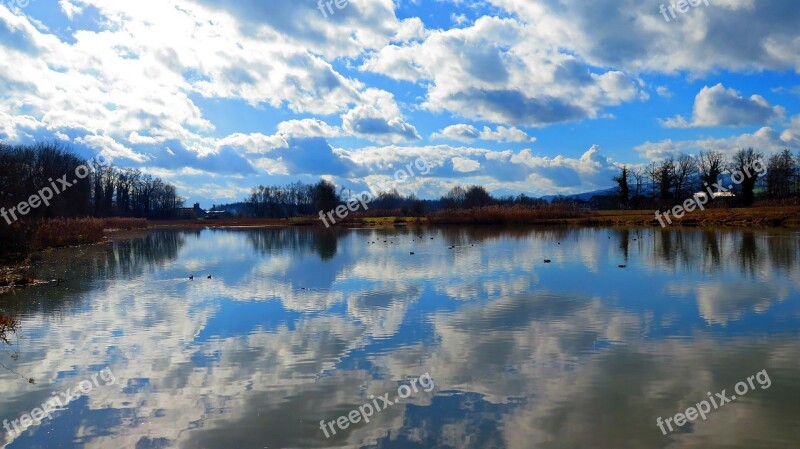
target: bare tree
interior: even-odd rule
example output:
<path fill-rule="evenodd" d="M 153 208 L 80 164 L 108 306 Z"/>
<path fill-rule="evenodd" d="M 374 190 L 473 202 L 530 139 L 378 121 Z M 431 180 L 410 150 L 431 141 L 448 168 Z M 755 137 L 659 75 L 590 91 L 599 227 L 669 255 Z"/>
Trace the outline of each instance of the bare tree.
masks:
<path fill-rule="evenodd" d="M 631 172 L 634 179 L 634 194 L 633 192 L 634 207 L 640 207 L 642 191 L 646 175 L 645 171 L 641 169 L 636 169 Z"/>
<path fill-rule="evenodd" d="M 736 172 L 742 173 L 744 179 L 740 182 L 742 194 L 742 201 L 744 205 L 752 205 L 754 198 L 754 188 L 759 177 L 759 173 L 755 168 L 760 162 L 762 165 L 763 154 L 751 148 L 738 150 L 733 158 L 732 166 L 732 170 Z"/>
<path fill-rule="evenodd" d="M 441 200 L 445 208 L 451 208 L 455 209 L 464 207 L 466 203 L 466 190 L 460 186 L 456 186 L 451 189 L 446 195 L 441 198 Z"/>
<path fill-rule="evenodd" d="M 629 175 L 629 171 L 627 166 L 623 166 L 620 171 L 620 175 L 613 178 L 613 181 L 617 183 L 617 190 L 619 195 L 620 201 L 620 205 L 624 208 L 628 208 L 629 204 L 630 194 Z"/>
<path fill-rule="evenodd" d="M 697 159 L 698 168 L 702 184 L 710 187 L 717 182 L 719 177 L 724 169 L 726 165 L 725 157 L 720 151 L 708 150 L 700 153 Z"/>
<path fill-rule="evenodd" d="M 767 176 L 767 190 L 769 198 L 782 199 L 788 198 L 792 193 L 796 168 L 796 163 L 790 151 L 786 149 L 783 151 L 773 155 L 769 158 Z"/>
<path fill-rule="evenodd" d="M 675 184 L 676 163 L 673 157 L 669 157 L 657 165 L 656 172 L 661 200 L 669 200 L 672 196 L 672 188 Z"/>
<path fill-rule="evenodd" d="M 483 207 L 492 204 L 493 200 L 491 196 L 485 188 L 481 186 L 473 185 L 468 188 L 465 194 L 465 202 L 466 207 L 470 208 L 477 207 Z"/>
<path fill-rule="evenodd" d="M 694 156 L 686 155 L 681 155 L 678 159 L 675 165 L 675 192 L 676 198 L 680 200 L 684 199 L 686 193 L 685 189 L 690 188 L 689 184 L 691 181 L 697 174 L 697 162 Z"/>

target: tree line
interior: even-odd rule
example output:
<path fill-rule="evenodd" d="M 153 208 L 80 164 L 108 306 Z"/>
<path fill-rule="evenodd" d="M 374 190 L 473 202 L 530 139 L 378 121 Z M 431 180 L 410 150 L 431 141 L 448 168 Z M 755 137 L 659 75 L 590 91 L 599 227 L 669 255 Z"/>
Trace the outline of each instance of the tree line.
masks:
<path fill-rule="evenodd" d="M 302 182 L 297 182 L 284 186 L 265 186 L 261 185 L 252 189 L 248 198 L 244 203 L 216 206 L 215 209 L 228 211 L 236 215 L 264 218 L 285 218 L 316 215 L 320 211 L 331 211 L 341 204 L 345 204 L 347 200 L 356 196 L 356 192 L 344 187 L 339 188 L 331 182 L 323 179 L 314 184 L 306 184 Z M 425 203 L 433 202 L 416 199 L 415 195 L 404 196 L 394 189 L 386 192 L 379 192 L 369 204 L 369 210 L 397 210 L 402 214 L 410 215 L 415 214 L 421 215 L 426 209 Z"/>
<path fill-rule="evenodd" d="M 215 206 L 215 210 L 230 212 L 232 215 L 263 218 L 285 218 L 316 215 L 320 211 L 331 211 L 356 196 L 356 192 L 345 187 L 338 187 L 326 179 L 313 184 L 297 182 L 282 186 L 267 186 L 261 185 L 252 189 L 250 195 L 244 202 Z M 415 194 L 403 195 L 395 189 L 375 193 L 366 214 L 388 213 L 406 216 L 422 216 L 427 213 L 450 209 L 469 209 L 497 205 L 509 206 L 514 205 L 536 206 L 549 203 L 545 200 L 529 197 L 524 194 L 516 196 L 494 197 L 482 186 L 455 186 L 438 199 L 420 199 Z"/>
<path fill-rule="evenodd" d="M 766 161 L 763 152 L 750 148 L 738 150 L 729 160 L 721 151 L 708 150 L 696 155 L 671 156 L 660 161 L 654 162 L 643 168 L 633 169 L 623 166 L 614 178 L 620 208 L 630 208 L 659 207 L 679 202 L 691 197 L 696 193 L 710 190 L 717 192 L 720 188 L 732 190 L 736 196 L 730 202 L 739 206 L 751 206 L 756 199 L 766 199 L 784 202 L 800 197 L 800 152 L 795 156 L 787 149 L 770 156 Z M 725 179 L 729 180 L 730 173 L 746 173 L 739 182 L 721 182 Z"/>
<path fill-rule="evenodd" d="M 84 179 L 75 179 L 75 172 L 82 166 L 87 167 L 88 162 L 79 157 L 70 149 L 54 142 L 29 145 L 11 145 L 0 143 L 0 207 L 10 208 L 28 200 L 31 196 L 66 175 L 71 185 L 50 199 L 49 204 L 33 209 L 26 215 L 25 219 L 84 217 L 107 217 L 112 216 L 149 218 L 154 219 L 175 217 L 179 209 L 183 207 L 184 199 L 178 195 L 175 187 L 158 178 L 143 173 L 136 169 L 120 169 L 110 165 L 92 164 L 93 170 Z"/>

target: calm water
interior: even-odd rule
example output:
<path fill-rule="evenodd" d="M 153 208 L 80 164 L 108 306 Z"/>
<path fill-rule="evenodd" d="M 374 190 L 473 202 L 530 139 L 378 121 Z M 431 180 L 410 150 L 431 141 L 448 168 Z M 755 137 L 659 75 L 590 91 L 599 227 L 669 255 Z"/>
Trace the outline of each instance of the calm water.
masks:
<path fill-rule="evenodd" d="M 340 447 L 425 448 L 798 448 L 800 438 L 800 233 L 789 231 L 675 231 L 588 229 L 484 230 L 455 228 L 424 231 L 344 230 L 325 232 L 304 229 L 160 231 L 127 241 L 47 253 L 37 265 L 40 278 L 67 280 L 0 295 L 1 310 L 19 322 L 0 352 L 0 419 L 15 420 L 62 392 L 82 384 L 85 391 L 37 424 L 4 433 L 9 448 L 209 448 L 214 449 Z M 752 391 L 665 436 L 655 423 L 708 398 L 708 392 L 734 391 L 734 384 L 767 369 L 769 389 L 756 382 Z M 399 388 L 427 373 L 435 387 L 429 393 L 420 388 L 409 397 L 327 438 L 320 427 L 388 392 L 395 400 Z"/>

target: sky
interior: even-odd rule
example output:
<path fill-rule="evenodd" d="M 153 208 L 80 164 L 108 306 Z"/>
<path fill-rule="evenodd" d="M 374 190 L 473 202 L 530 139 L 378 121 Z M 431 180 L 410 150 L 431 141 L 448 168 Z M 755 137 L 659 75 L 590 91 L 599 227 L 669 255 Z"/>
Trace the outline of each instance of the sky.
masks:
<path fill-rule="evenodd" d="M 328 180 L 357 192 L 377 183 L 425 198 L 437 198 L 455 185 L 481 184 L 495 195 L 532 195 L 571 194 L 610 188 L 621 164 L 638 167 L 671 155 L 714 149 L 730 154 L 741 147 L 754 147 L 768 155 L 786 148 L 798 151 L 800 135 L 800 2 L 785 0 L 691 0 L 698 5 L 672 6 L 662 0 L 341 0 L 337 3 L 303 0 L 0 0 L 0 140 L 9 143 L 62 142 L 88 158 L 100 153 L 119 167 L 134 167 L 175 184 L 181 195 L 204 206 L 244 200 L 253 186 Z M 422 157 L 432 170 L 395 176 Z"/>

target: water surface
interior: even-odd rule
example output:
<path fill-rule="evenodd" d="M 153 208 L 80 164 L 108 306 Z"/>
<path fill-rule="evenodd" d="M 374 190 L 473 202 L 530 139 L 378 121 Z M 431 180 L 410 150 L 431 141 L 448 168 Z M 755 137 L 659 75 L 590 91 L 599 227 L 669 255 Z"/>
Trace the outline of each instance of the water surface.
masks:
<path fill-rule="evenodd" d="M 309 448 L 328 447 L 433 448 L 796 448 L 800 438 L 800 270 L 800 234 L 793 231 L 726 231 L 553 228 L 507 230 L 450 228 L 429 230 L 319 230 L 299 229 L 156 231 L 127 241 L 47 252 L 35 267 L 40 278 L 66 280 L 0 295 L 2 312 L 18 321 L 0 355 L 0 419 L 13 420 L 105 369 L 115 381 L 101 381 L 47 418 L 16 435 L 3 430 L 6 448 Z M 767 369 L 771 387 L 759 388 L 666 436 L 655 424 L 709 397 Z M 366 403 L 428 372 L 436 388 L 418 393 L 327 439 L 319 421 L 333 421 Z"/>

